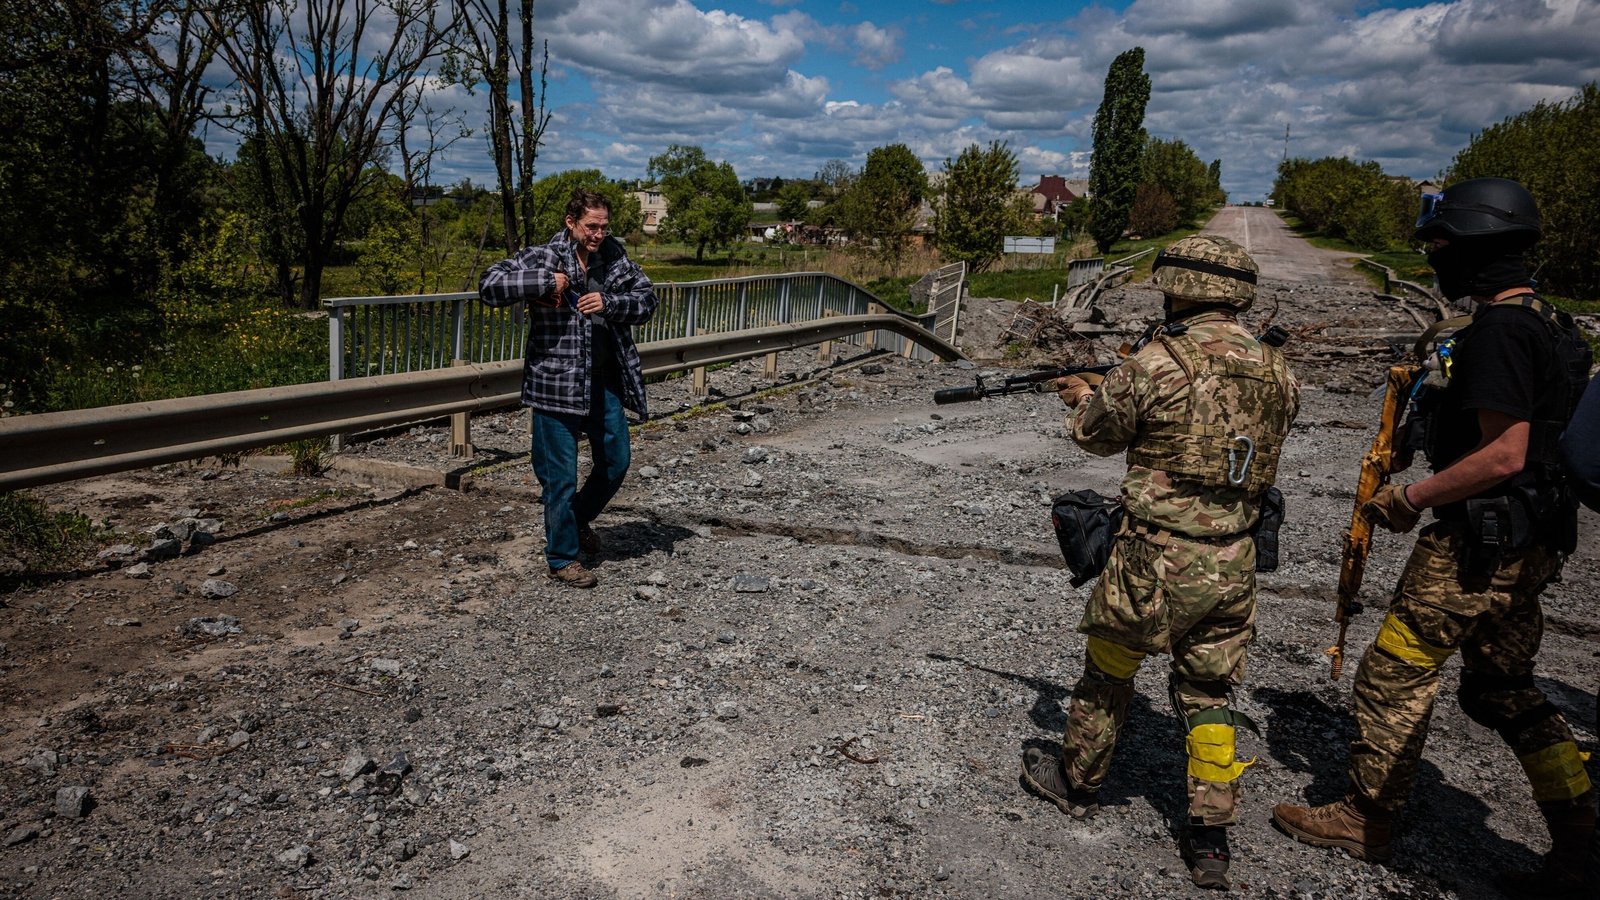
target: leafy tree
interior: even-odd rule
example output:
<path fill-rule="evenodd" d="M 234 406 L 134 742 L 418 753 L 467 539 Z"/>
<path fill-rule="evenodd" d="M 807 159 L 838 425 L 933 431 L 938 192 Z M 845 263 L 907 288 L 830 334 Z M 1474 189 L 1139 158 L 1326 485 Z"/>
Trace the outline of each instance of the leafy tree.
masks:
<path fill-rule="evenodd" d="M 669 240 L 680 240 L 696 246 L 696 262 L 702 261 L 706 247 L 728 246 L 743 235 L 753 212 L 753 205 L 747 197 L 732 166 L 726 162 L 712 163 L 699 147 L 674 144 L 663 154 L 651 158 L 648 164 L 648 174 L 657 179 L 667 204 L 666 219 L 661 223 L 660 233 Z"/>
<path fill-rule="evenodd" d="M 879 258 L 892 265 L 897 264 L 903 255 L 929 183 L 921 162 L 904 143 L 874 148 L 869 153 L 863 170 L 851 183 L 837 202 L 835 220 L 849 239 L 862 245 Z"/>
<path fill-rule="evenodd" d="M 1139 158 L 1146 140 L 1143 121 L 1150 93 L 1150 78 L 1143 72 L 1144 50 L 1136 46 L 1117 56 L 1109 68 L 1105 83 L 1103 98 L 1094 119 L 1090 172 L 1091 216 L 1090 231 L 1101 254 L 1106 253 L 1125 231 L 1139 181 Z"/>
<path fill-rule="evenodd" d="M 1207 178 L 1211 193 L 1211 204 L 1219 205 L 1227 202 L 1227 196 L 1221 185 L 1221 161 L 1218 159 L 1213 161 L 1208 168 Z"/>
<path fill-rule="evenodd" d="M 1379 251 L 1404 241 L 1409 237 L 1416 204 L 1416 186 L 1409 181 L 1389 179 L 1376 162 L 1358 163 L 1345 158 L 1328 157 L 1319 160 L 1289 159 L 1280 164 L 1278 177 L 1274 185 L 1274 194 L 1281 207 L 1297 216 L 1312 227 L 1332 237 L 1347 239 L 1364 249 Z"/>
<path fill-rule="evenodd" d="M 785 184 L 778 193 L 777 210 L 780 219 L 786 222 L 803 221 L 809 210 L 809 203 L 812 198 L 811 186 L 802 181 L 792 181 Z"/>
<path fill-rule="evenodd" d="M 985 149 L 976 144 L 969 145 L 954 161 L 946 158 L 943 168 L 944 176 L 934 203 L 937 247 L 948 259 L 967 262 L 972 273 L 982 272 L 1001 258 L 1004 244 L 1003 238 L 1023 226 L 1023 211 L 1017 196 L 1018 160 L 1005 143 L 995 141 Z M 1027 219 L 1031 220 L 1031 203 L 1026 204 Z"/>
<path fill-rule="evenodd" d="M 1512 178 L 1526 186 L 1538 202 L 1544 235 L 1531 256 L 1542 284 L 1554 294 L 1586 299 L 1600 297 L 1600 88 L 1592 81 L 1565 102 L 1539 104 L 1480 132 L 1456 157 L 1448 173 L 1447 182 L 1490 176 Z"/>
<path fill-rule="evenodd" d="M 1177 220 L 1162 231 L 1153 231 L 1129 223 L 1133 231 L 1148 236 L 1166 233 L 1178 224 L 1193 224 L 1212 206 L 1213 192 L 1208 168 L 1182 140 L 1165 140 L 1152 137 L 1147 141 L 1140 159 L 1140 184 L 1158 187 L 1166 196 L 1166 202 L 1171 204 Z M 1136 193 L 1135 206 L 1139 202 Z"/>
<path fill-rule="evenodd" d="M 1060 236 L 1069 241 L 1075 240 L 1079 234 L 1084 233 L 1089 223 L 1091 214 L 1091 202 L 1086 197 L 1079 197 L 1064 209 L 1058 212 L 1057 220 L 1060 230 Z"/>
<path fill-rule="evenodd" d="M 368 290 L 380 295 L 396 295 L 404 293 L 414 282 L 416 250 L 413 235 L 415 224 L 412 212 L 396 193 L 382 192 L 367 204 L 363 214 L 369 216 L 356 260 L 363 281 Z"/>
<path fill-rule="evenodd" d="M 1144 237 L 1156 237 L 1166 234 L 1176 228 L 1180 219 L 1179 206 L 1167 189 L 1158 184 L 1146 182 L 1138 186 L 1133 206 L 1130 210 L 1128 227 L 1131 233 Z"/>
<path fill-rule="evenodd" d="M 529 234 L 534 243 L 544 242 L 564 228 L 565 209 L 574 191 L 581 188 L 601 194 L 611 203 L 610 226 L 614 234 L 625 236 L 639 231 L 642 226 L 641 201 L 620 184 L 606 179 L 598 169 L 582 170 L 570 170 L 538 180 L 530 192 Z"/>
<path fill-rule="evenodd" d="M 0 3 L 0 41 L 6 49 L 0 68 L 0 164 L 0 207 L 0 386 L 20 409 L 41 409 L 52 373 L 64 357 L 107 354 L 124 359 L 156 335 L 156 297 L 200 225 L 203 208 L 212 201 L 219 169 L 190 134 L 169 125 L 143 45 L 164 40 L 159 33 L 167 21 L 106 0 L 45 0 L 34 3 Z"/>

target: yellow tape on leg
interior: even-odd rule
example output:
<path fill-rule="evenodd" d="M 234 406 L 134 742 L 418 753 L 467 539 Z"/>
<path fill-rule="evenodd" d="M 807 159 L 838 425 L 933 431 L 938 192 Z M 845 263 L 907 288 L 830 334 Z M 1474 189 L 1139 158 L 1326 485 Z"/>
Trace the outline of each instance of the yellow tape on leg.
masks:
<path fill-rule="evenodd" d="M 1574 741 L 1564 741 L 1538 751 L 1518 757 L 1530 782 L 1535 800 L 1541 802 L 1567 800 L 1577 797 L 1591 789 L 1591 783 L 1584 766 L 1587 755 L 1580 752 Z"/>
<path fill-rule="evenodd" d="M 1087 639 L 1087 651 L 1091 663 L 1101 671 L 1115 678 L 1125 680 L 1132 678 L 1144 658 L 1145 654 L 1097 637 L 1092 636 Z"/>
<path fill-rule="evenodd" d="M 1377 646 L 1397 658 L 1418 668 L 1437 669 L 1455 652 L 1451 649 L 1439 648 L 1424 641 L 1405 623 L 1391 613 L 1384 620 L 1376 640 Z"/>
<path fill-rule="evenodd" d="M 1235 758 L 1235 730 L 1233 726 L 1218 724 L 1201 724 L 1191 730 L 1186 738 L 1188 761 L 1188 774 L 1201 780 L 1226 783 L 1236 780 L 1245 769 L 1256 761 L 1240 762 Z"/>

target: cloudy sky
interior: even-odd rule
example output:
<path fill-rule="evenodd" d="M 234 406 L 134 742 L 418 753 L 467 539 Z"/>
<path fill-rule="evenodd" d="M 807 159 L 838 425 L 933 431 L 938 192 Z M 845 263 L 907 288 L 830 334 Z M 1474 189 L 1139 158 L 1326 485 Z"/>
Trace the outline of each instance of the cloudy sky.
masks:
<path fill-rule="evenodd" d="M 831 158 L 859 166 L 872 147 L 904 142 L 934 171 L 972 142 L 1007 141 L 1019 157 L 1025 184 L 1046 173 L 1086 178 L 1092 121 L 1110 60 L 1129 47 L 1143 46 L 1153 87 L 1145 125 L 1154 136 L 1186 141 L 1204 161 L 1221 160 L 1224 186 L 1235 201 L 1261 200 L 1286 149 L 1291 156 L 1339 155 L 1379 161 L 1388 173 L 1427 178 L 1440 172 L 1475 132 L 1542 101 L 1563 101 L 1600 74 L 1600 0 L 1466 0 L 1426 3 L 1392 0 L 1147 0 L 1102 3 L 965 0 L 537 0 L 537 29 L 550 43 L 548 105 L 555 117 L 537 161 L 540 175 L 572 168 L 598 168 L 611 177 L 642 177 L 650 157 L 674 143 L 699 144 L 712 159 L 731 161 L 740 176 L 809 177 Z M 493 183 L 482 136 L 457 144 L 434 180 Z M 468 108 L 468 125 L 481 127 L 482 115 Z"/>

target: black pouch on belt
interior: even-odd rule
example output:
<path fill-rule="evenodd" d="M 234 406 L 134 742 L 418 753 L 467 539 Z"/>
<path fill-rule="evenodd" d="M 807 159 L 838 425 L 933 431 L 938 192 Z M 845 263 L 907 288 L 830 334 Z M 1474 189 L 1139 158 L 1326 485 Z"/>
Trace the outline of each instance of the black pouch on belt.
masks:
<path fill-rule="evenodd" d="M 1262 494 L 1260 514 L 1251 534 L 1255 545 L 1256 559 L 1255 572 L 1275 572 L 1279 565 L 1279 531 L 1285 519 L 1284 499 L 1280 491 L 1274 486 L 1269 488 Z"/>
<path fill-rule="evenodd" d="M 1490 571 L 1497 566 L 1503 554 L 1524 549 L 1532 544 L 1533 532 L 1525 505 L 1509 497 L 1498 497 L 1470 499 L 1465 502 L 1467 523 L 1471 539 L 1469 556 L 1472 567 L 1480 573 Z"/>
<path fill-rule="evenodd" d="M 1088 489 L 1064 493 L 1053 499 L 1051 517 L 1059 545 L 1072 576 L 1070 582 L 1075 588 L 1097 577 L 1107 562 L 1113 542 L 1122 522 L 1123 510 L 1119 500 L 1105 498 L 1096 491 Z"/>

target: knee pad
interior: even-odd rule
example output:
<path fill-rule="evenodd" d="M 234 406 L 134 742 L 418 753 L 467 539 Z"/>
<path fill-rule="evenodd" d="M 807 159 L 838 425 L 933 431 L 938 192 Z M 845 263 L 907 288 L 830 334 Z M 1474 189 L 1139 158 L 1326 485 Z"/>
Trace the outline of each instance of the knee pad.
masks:
<path fill-rule="evenodd" d="M 1111 680 L 1125 682 L 1131 680 L 1146 654 L 1135 651 L 1099 637 L 1091 636 L 1087 639 L 1087 656 L 1090 669 L 1106 676 Z"/>
<path fill-rule="evenodd" d="M 1510 713 L 1490 699 L 1490 694 L 1537 689 L 1532 674 L 1512 675 L 1495 675 L 1468 670 L 1463 670 L 1457 696 L 1461 709 L 1471 720 L 1498 733 L 1509 744 L 1514 744 L 1518 736 L 1531 727 L 1560 714 L 1546 699 L 1520 712 Z"/>
<path fill-rule="evenodd" d="M 1169 698 L 1175 714 L 1187 730 L 1193 728 L 1196 722 L 1190 721 L 1182 700 L 1182 696 L 1203 697 L 1208 699 L 1228 701 L 1232 694 L 1232 685 L 1224 680 L 1192 680 L 1173 674 L 1169 676 Z"/>

